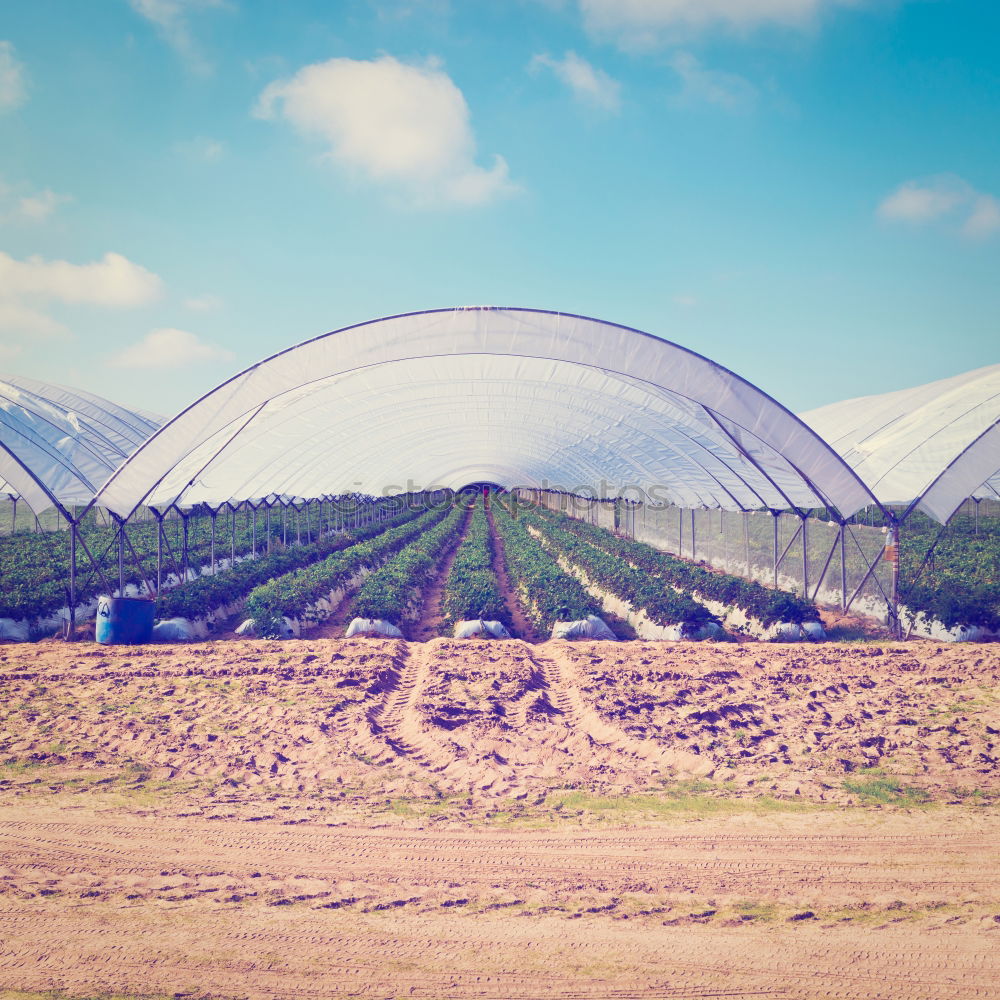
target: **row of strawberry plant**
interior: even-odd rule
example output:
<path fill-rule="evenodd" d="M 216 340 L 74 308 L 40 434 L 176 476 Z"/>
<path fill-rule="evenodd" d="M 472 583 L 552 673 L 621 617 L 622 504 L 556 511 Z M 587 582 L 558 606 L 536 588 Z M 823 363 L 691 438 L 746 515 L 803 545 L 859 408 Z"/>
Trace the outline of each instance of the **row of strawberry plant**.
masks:
<path fill-rule="evenodd" d="M 521 519 L 513 517 L 501 503 L 497 502 L 493 507 L 494 526 L 502 541 L 508 575 L 521 600 L 526 615 L 536 630 L 548 634 L 557 621 L 579 621 L 590 615 L 600 616 L 603 607 L 583 587 L 580 582 L 564 571 L 530 534 Z"/>
<path fill-rule="evenodd" d="M 392 519 L 350 529 L 345 532 L 323 536 L 312 544 L 279 549 L 253 560 L 243 561 L 224 571 L 211 576 L 199 577 L 160 595 L 157 600 L 157 617 L 164 619 L 175 617 L 194 619 L 204 617 L 217 609 L 244 599 L 254 589 L 270 580 L 309 565 L 319 560 L 414 520 L 419 512 L 406 510 Z"/>
<path fill-rule="evenodd" d="M 814 604 L 785 591 L 770 589 L 756 583 L 718 572 L 712 572 L 662 552 L 644 543 L 615 535 L 603 528 L 573 519 L 563 514 L 536 507 L 534 515 L 546 521 L 556 524 L 606 552 L 613 554 L 640 570 L 654 575 L 671 586 L 683 591 L 743 611 L 748 617 L 759 620 L 765 628 L 780 622 L 801 623 L 819 621 L 820 616 Z"/>
<path fill-rule="evenodd" d="M 404 619 L 415 597 L 429 580 L 442 554 L 452 545 L 466 518 L 468 508 L 457 504 L 446 517 L 396 554 L 393 558 L 367 578 L 358 593 L 354 603 L 355 614 L 361 618 L 383 620 L 398 626 Z"/>
<path fill-rule="evenodd" d="M 363 569 L 378 565 L 405 546 L 413 539 L 437 525 L 448 513 L 447 508 L 437 507 L 408 522 L 330 556 L 304 569 L 285 574 L 255 588 L 248 596 L 245 607 L 247 614 L 254 619 L 257 635 L 275 638 L 281 634 L 282 619 L 302 618 L 319 599 L 344 586 Z"/>
<path fill-rule="evenodd" d="M 69 577 L 69 539 L 67 531 L 66 532 L 22 533 L 6 539 L 0 547 L 0 578 L 3 582 L 0 597 L 0 617 L 21 618 L 42 618 L 67 605 Z M 215 547 L 218 560 L 228 559 L 233 548 L 239 556 L 250 551 L 255 533 L 258 552 L 267 547 L 264 522 L 259 518 L 256 533 L 250 524 L 219 517 L 217 523 Z M 118 581 L 116 527 L 92 526 L 82 533 L 86 545 L 111 580 Z M 211 521 L 207 516 L 191 516 L 188 521 L 188 565 L 194 569 L 210 562 L 211 556 Z M 154 575 L 157 549 L 157 527 L 156 523 L 142 522 L 128 525 L 128 537 L 147 573 Z M 77 601 L 84 604 L 105 590 L 99 575 L 91 572 L 91 564 L 80 546 L 77 555 Z M 163 548 L 165 567 L 171 570 L 180 558 L 179 521 L 164 524 L 167 543 Z M 146 580 L 128 557 L 125 563 L 124 583 L 142 588 Z M 272 520 L 271 539 L 280 538 L 280 525 Z"/>
<path fill-rule="evenodd" d="M 457 621 L 476 619 L 499 621 L 509 629 L 510 621 L 508 610 L 492 567 L 492 550 L 489 526 L 483 499 L 480 495 L 476 502 L 467 534 L 458 548 L 444 587 L 442 606 L 444 621 L 442 632 L 449 631 Z"/>
<path fill-rule="evenodd" d="M 549 519 L 523 512 L 522 517 L 540 533 L 547 548 L 581 570 L 596 585 L 625 601 L 638 611 L 643 611 L 653 624 L 666 627 L 680 625 L 687 631 L 693 632 L 709 623 L 718 623 L 718 619 L 702 604 L 664 584 L 664 580 L 653 577 L 632 565 L 619 555 L 601 549 Z"/>

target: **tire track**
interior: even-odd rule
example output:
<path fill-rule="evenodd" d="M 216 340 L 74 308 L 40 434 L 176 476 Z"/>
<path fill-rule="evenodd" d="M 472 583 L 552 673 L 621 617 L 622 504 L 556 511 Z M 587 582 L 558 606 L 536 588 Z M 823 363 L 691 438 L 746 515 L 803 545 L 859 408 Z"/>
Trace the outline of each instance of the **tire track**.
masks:
<path fill-rule="evenodd" d="M 553 642 L 545 645 L 544 650 L 538 646 L 531 647 L 531 655 L 544 681 L 550 702 L 565 716 L 573 728 L 586 734 L 592 742 L 616 754 L 631 758 L 637 763 L 665 776 L 676 774 L 704 778 L 711 777 L 715 768 L 714 763 L 697 755 L 681 751 L 663 749 L 648 741 L 635 738 L 605 722 L 585 699 L 574 656 L 566 644 Z"/>

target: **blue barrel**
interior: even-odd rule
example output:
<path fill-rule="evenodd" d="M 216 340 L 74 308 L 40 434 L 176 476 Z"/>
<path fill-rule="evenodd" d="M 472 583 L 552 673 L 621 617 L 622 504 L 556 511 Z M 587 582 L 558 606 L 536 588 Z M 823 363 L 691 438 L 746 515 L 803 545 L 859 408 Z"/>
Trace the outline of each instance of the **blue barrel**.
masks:
<path fill-rule="evenodd" d="M 114 597 L 101 596 L 98 601 L 95 636 L 97 642 L 103 644 L 132 644 L 149 642 L 151 640 L 155 614 L 155 602 L 144 598 Z"/>

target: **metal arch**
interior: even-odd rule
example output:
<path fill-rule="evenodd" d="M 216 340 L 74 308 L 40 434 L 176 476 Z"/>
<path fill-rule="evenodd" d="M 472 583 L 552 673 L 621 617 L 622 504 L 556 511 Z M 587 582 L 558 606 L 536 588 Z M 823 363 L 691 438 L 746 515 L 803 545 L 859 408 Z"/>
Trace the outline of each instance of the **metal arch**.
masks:
<path fill-rule="evenodd" d="M 317 336 L 277 352 L 239 372 L 201 396 L 163 424 L 115 470 L 88 504 L 83 513 L 94 506 L 110 485 L 161 435 L 202 402 L 227 386 L 259 369 L 278 358 L 324 339 L 364 327 L 410 317 L 462 312 L 509 312 L 524 315 L 545 315 L 579 320 L 628 332 L 697 359 L 714 369 L 725 374 L 767 401 L 800 428 L 808 438 L 826 452 L 828 458 L 832 458 L 878 509 L 884 509 L 871 490 L 850 465 L 822 438 L 794 413 L 767 393 L 730 369 L 690 349 L 629 326 L 573 313 L 511 306 L 473 306 L 418 310 L 386 316 L 350 325 Z M 816 490 L 795 464 L 789 461 L 790 465 L 817 496 L 825 497 L 825 493 Z M 682 398 L 691 398 L 682 393 L 646 380 L 646 384 L 674 393 Z M 607 372 L 604 366 L 575 361 L 570 363 Z M 126 519 L 141 505 L 141 500 L 134 504 Z M 277 393 L 266 400 L 264 404 L 284 394 Z M 511 354 L 506 356 L 536 357 L 540 356 Z M 363 365 L 345 372 L 373 366 Z M 232 420 L 237 420 L 243 414 L 236 414 Z M 420 358 L 440 356 L 425 354 Z M 150 494 L 148 489 L 143 495 L 143 499 Z M 304 381 L 297 388 L 310 383 Z"/>

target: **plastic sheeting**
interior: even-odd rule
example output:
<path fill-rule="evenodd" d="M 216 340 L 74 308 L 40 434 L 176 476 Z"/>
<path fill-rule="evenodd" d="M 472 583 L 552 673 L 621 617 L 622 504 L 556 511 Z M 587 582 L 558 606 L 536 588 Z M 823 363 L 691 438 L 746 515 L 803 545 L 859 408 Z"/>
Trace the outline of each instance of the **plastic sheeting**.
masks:
<path fill-rule="evenodd" d="M 98 494 L 97 502 L 125 517 L 142 503 L 160 506 L 226 502 L 276 493 L 306 497 L 351 491 L 380 495 L 483 481 L 611 496 L 617 494 L 693 506 L 738 509 L 831 506 L 848 515 L 875 500 L 849 466 L 794 415 L 744 379 L 698 354 L 639 331 L 570 314 L 511 308 L 472 307 L 407 314 L 345 328 L 283 351 L 230 379 L 167 423 L 126 462 Z"/>
<path fill-rule="evenodd" d="M 1000 364 L 904 390 L 843 401 L 801 414 L 802 419 L 829 441 L 870 487 L 882 504 L 914 506 L 944 524 L 968 496 L 1000 498 Z"/>
<path fill-rule="evenodd" d="M 36 515 L 58 502 L 64 505 L 89 503 L 98 489 L 116 469 L 163 421 L 153 414 L 129 410 L 93 394 L 17 376 L 0 378 L 0 494 L 6 493 L 23 499 Z"/>

